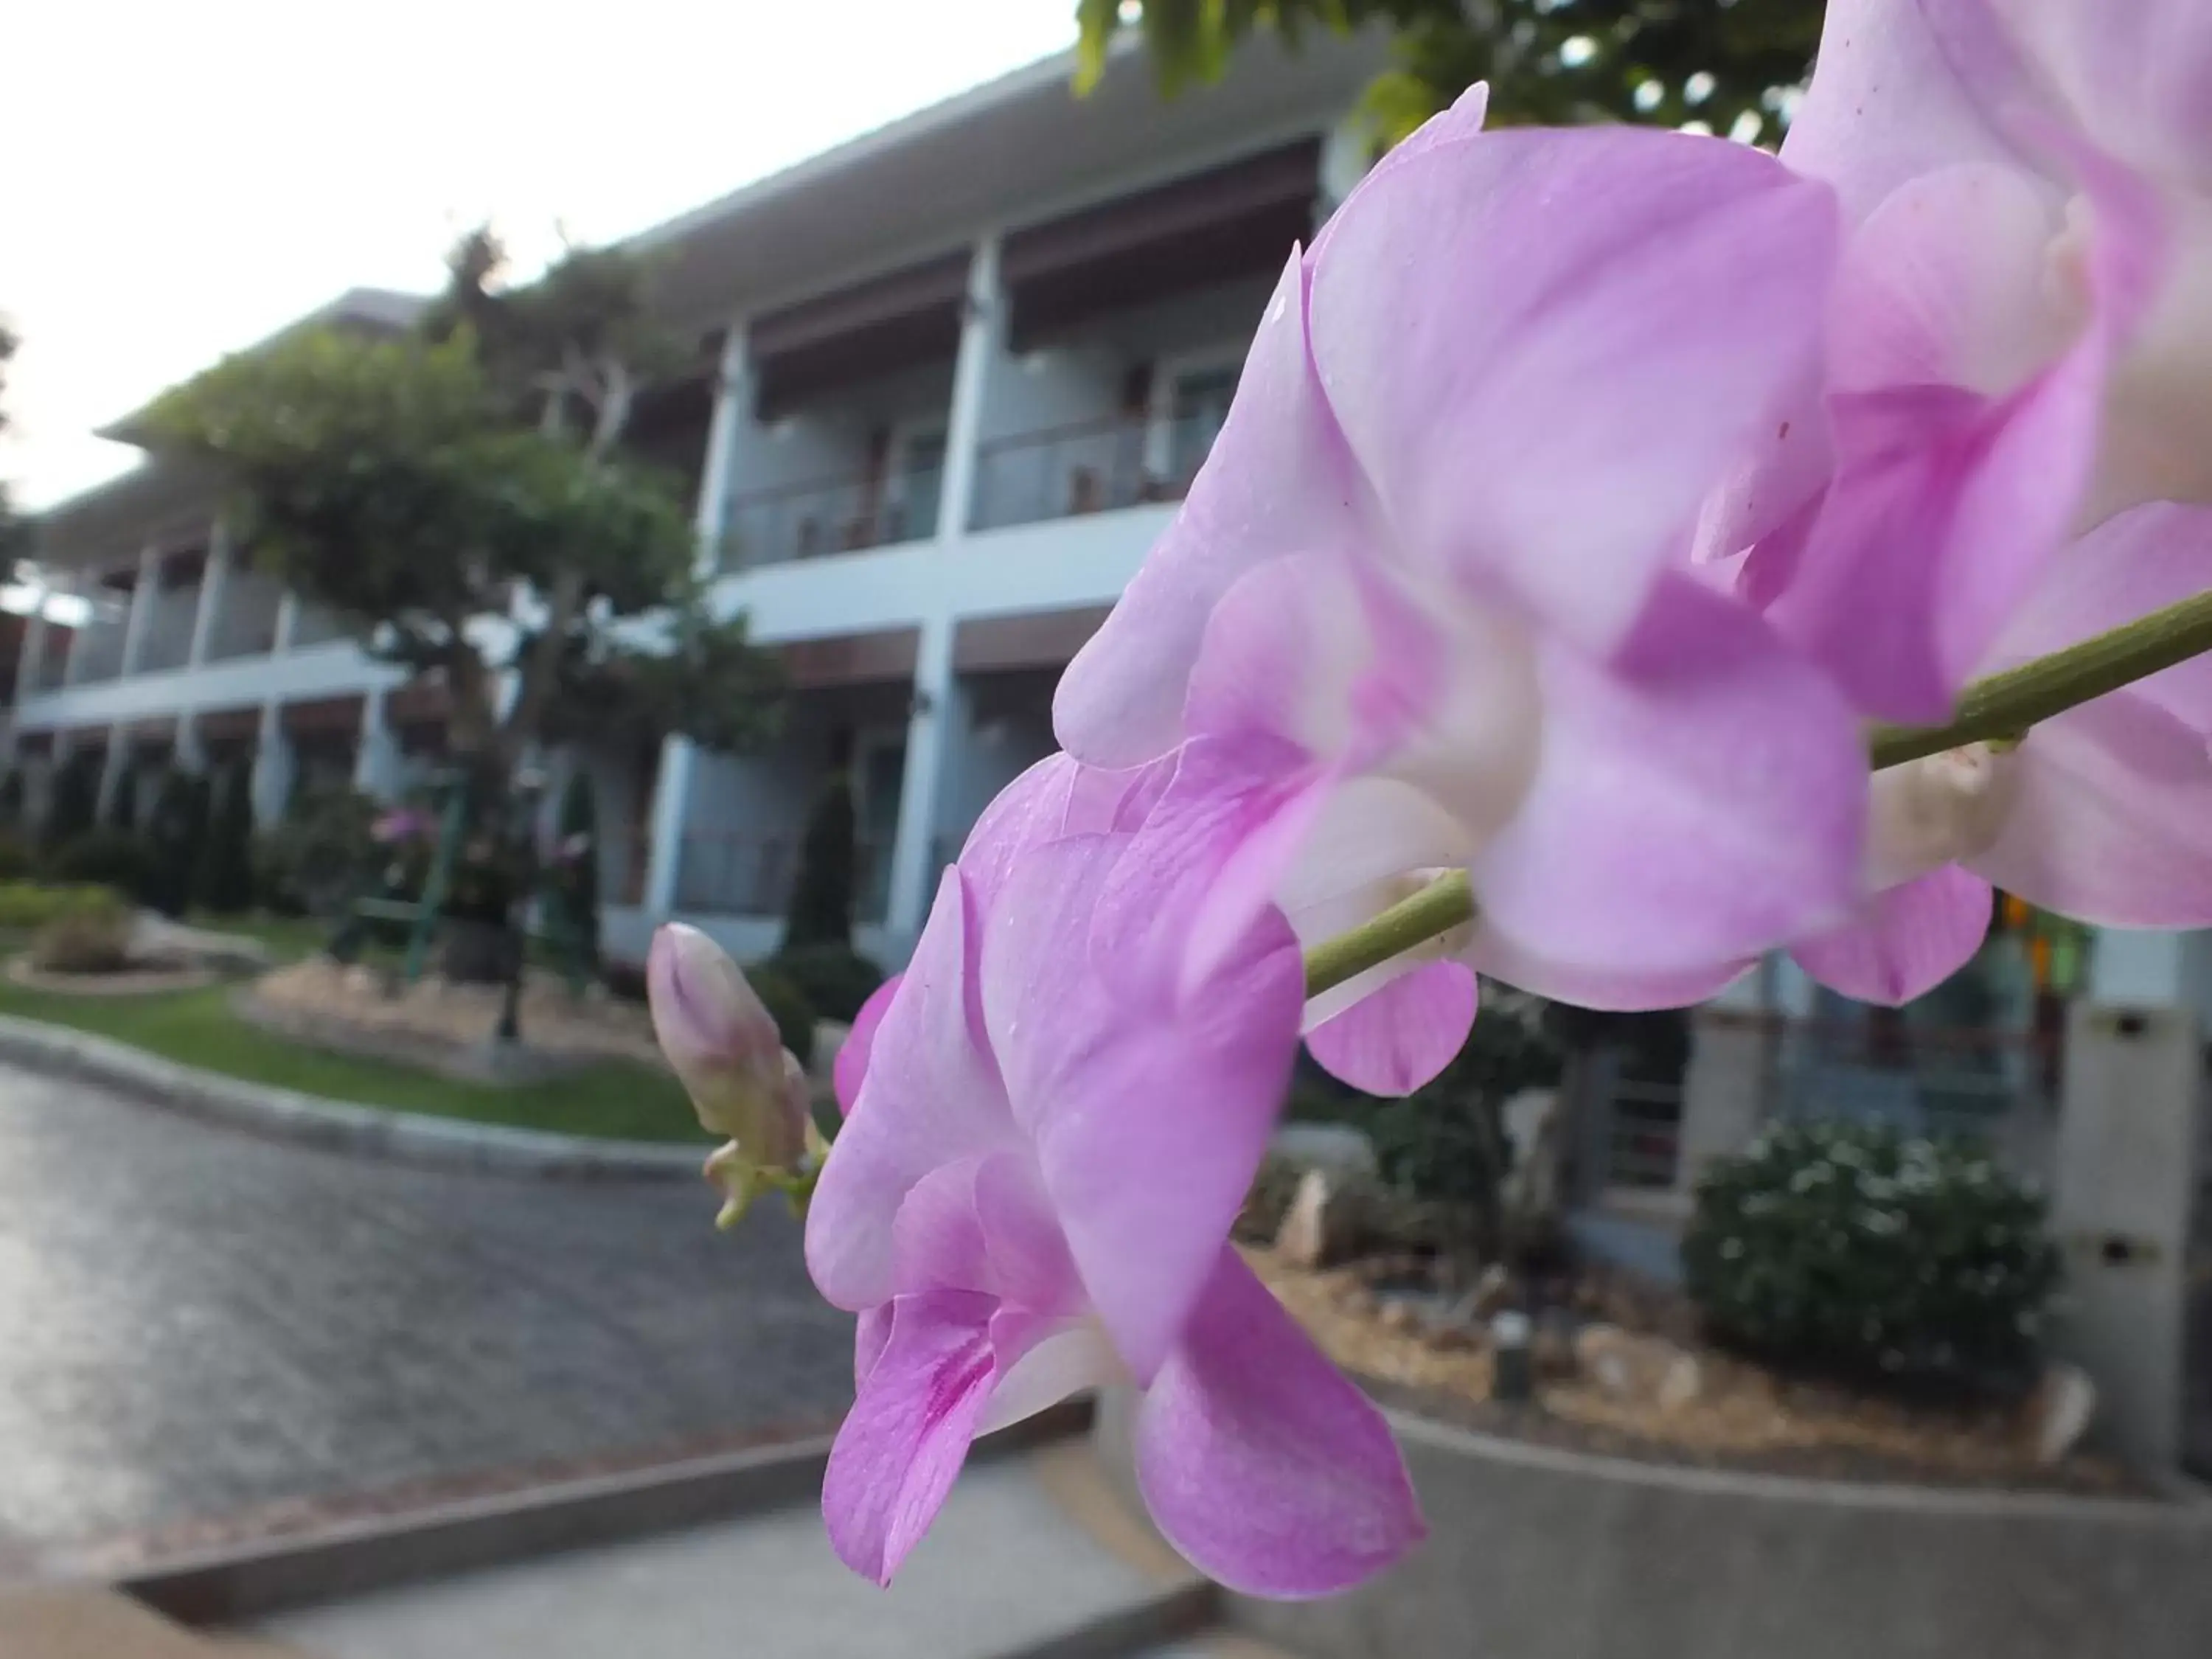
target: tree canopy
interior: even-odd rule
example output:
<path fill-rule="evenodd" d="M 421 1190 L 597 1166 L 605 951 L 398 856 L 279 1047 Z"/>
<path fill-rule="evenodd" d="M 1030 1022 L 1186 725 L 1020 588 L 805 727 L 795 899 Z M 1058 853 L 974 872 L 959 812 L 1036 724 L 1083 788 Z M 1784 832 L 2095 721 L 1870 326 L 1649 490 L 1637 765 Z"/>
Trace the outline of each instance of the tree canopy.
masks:
<path fill-rule="evenodd" d="M 1294 45 L 1310 33 L 1385 26 L 1392 33 L 1392 65 L 1369 89 L 1365 107 L 1384 140 L 1395 142 L 1476 81 L 1490 82 L 1492 122 L 1566 124 L 1612 119 L 1674 126 L 1698 121 L 1721 133 L 1771 141 L 1786 125 L 1789 89 L 1803 79 L 1819 39 L 1823 0 L 1078 0 L 1085 77 L 1096 77 L 1114 37 L 1126 27 L 1140 31 L 1166 88 L 1218 78 L 1243 39 L 1271 27 Z"/>
<path fill-rule="evenodd" d="M 393 336 L 329 325 L 228 360 L 157 403 L 150 419 L 159 441 L 210 459 L 235 488 L 238 536 L 257 562 L 306 596 L 350 618 L 373 652 L 419 671 L 441 671 L 453 698 L 449 735 L 455 751 L 510 766 L 531 743 L 549 737 L 680 731 L 716 748 L 744 747 L 764 736 L 779 713 L 775 664 L 746 641 L 742 618 L 716 620 L 693 571 L 695 540 L 680 480 L 626 453 L 622 442 L 640 393 L 680 357 L 652 336 L 632 268 L 612 253 L 579 252 L 527 289 L 501 288 L 498 244 L 480 231 L 455 251 L 452 283 L 414 331 Z"/>

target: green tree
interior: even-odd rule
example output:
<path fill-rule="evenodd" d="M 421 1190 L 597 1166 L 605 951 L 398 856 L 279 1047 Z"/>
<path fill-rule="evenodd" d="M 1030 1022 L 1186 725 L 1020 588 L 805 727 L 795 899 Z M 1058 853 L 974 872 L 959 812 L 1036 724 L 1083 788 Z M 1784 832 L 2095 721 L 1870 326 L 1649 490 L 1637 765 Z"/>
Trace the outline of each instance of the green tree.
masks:
<path fill-rule="evenodd" d="M 251 763 L 243 757 L 228 762 L 220 772 L 196 874 L 193 897 L 201 907 L 218 914 L 238 914 L 252 908 L 254 892 L 252 854 L 254 830 Z"/>
<path fill-rule="evenodd" d="M 774 729 L 780 683 L 773 660 L 746 643 L 743 619 L 714 617 L 693 573 L 694 536 L 678 482 L 627 454 L 622 444 L 638 398 L 671 356 L 647 327 L 637 267 L 611 253 L 578 252 L 528 289 L 501 287 L 498 244 L 480 232 L 456 250 L 448 291 L 410 336 L 315 330 L 222 363 L 158 403 L 150 419 L 157 441 L 211 461 L 234 487 L 243 538 L 261 564 L 307 598 L 348 617 L 373 653 L 442 678 L 452 697 L 448 743 L 480 788 L 503 794 L 521 757 L 558 728 L 584 731 L 609 714 L 655 719 L 712 748 L 744 746 Z M 502 703 L 497 687 L 512 673 L 515 691 Z"/>
<path fill-rule="evenodd" d="M 856 873 L 856 815 L 851 781 L 842 766 L 825 784 L 811 812 L 802 840 L 781 950 L 787 953 L 806 946 L 830 944 L 849 947 L 853 929 Z"/>
<path fill-rule="evenodd" d="M 1241 40 L 1261 29 L 1273 29 L 1293 45 L 1316 30 L 1345 33 L 1378 25 L 1392 33 L 1392 65 L 1370 87 L 1364 106 L 1381 139 L 1395 143 L 1477 81 L 1489 81 L 1492 125 L 1622 120 L 1674 126 L 1700 120 L 1715 131 L 1774 139 L 1786 125 L 1789 90 L 1804 77 L 1819 40 L 1823 0 L 1078 0 L 1082 62 L 1079 84 L 1096 79 L 1113 38 L 1125 27 L 1140 31 L 1167 89 L 1218 78 Z"/>

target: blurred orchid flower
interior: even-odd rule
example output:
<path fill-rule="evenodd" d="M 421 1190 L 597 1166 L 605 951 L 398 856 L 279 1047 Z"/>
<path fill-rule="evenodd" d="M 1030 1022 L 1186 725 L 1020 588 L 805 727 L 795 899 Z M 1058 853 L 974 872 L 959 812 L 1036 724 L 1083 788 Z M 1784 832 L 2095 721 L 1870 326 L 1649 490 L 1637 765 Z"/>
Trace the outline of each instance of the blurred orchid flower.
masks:
<path fill-rule="evenodd" d="M 1869 899 L 1850 925 L 1798 944 L 1792 953 L 1817 980 L 1861 1000 L 1899 1004 L 1922 994 L 1964 965 L 1981 945 L 1992 915 L 1993 885 L 2055 913 L 2113 927 L 2192 928 L 2212 923 L 2212 660 L 2201 656 L 2035 725 L 2015 744 L 1974 744 L 1875 775 L 1869 853 Z M 2053 561 L 1981 666 L 1986 672 L 2013 667 L 2212 587 L 2212 510 L 2154 504 L 2112 519 Z"/>
<path fill-rule="evenodd" d="M 1255 340 L 1229 419 L 1174 524 L 1060 686 L 1054 719 L 1062 744 L 1087 764 L 1128 768 L 1204 737 L 1161 803 L 1164 821 L 1232 822 L 1243 849 L 1206 899 L 1189 941 L 1196 972 L 1270 900 L 1308 944 L 1373 916 L 1442 869 L 1471 872 L 1479 915 L 1470 933 L 1372 970 L 1316 1002 L 1306 1018 L 1316 1056 L 1358 1087 L 1403 1093 L 1455 1053 L 1474 1013 L 1474 969 L 1589 1006 L 1668 1006 L 1717 989 L 1748 954 L 1843 918 L 1856 891 L 1868 775 L 1853 715 L 1833 686 L 1747 608 L 1679 569 L 1702 502 L 1747 457 L 1784 396 L 1818 367 L 1838 229 L 1832 197 L 1759 152 L 1718 140 L 1615 128 L 1482 132 L 1480 88 L 1385 158 L 1282 277 Z"/>
<path fill-rule="evenodd" d="M 1834 186 L 1852 228 L 1836 292 L 1827 367 L 1804 377 L 1746 476 L 1714 501 L 1700 541 L 1710 556 L 1749 550 L 1744 592 L 1833 670 L 1867 712 L 1894 721 L 1937 721 L 2069 540 L 2131 507 L 2160 500 L 2212 505 L 2212 10 L 2187 0 L 1832 0 L 1814 75 L 1780 154 L 1792 168 Z"/>
<path fill-rule="evenodd" d="M 820 1143 L 811 1116 L 809 1082 L 797 1058 L 783 1047 L 775 1022 L 735 962 L 703 932 L 672 922 L 656 931 L 647 960 L 648 999 L 656 1037 L 707 1129 L 732 1138 L 707 1160 L 706 1176 L 726 1197 L 717 1225 L 734 1225 L 760 1191 L 773 1186 L 790 1187 L 810 1152 L 819 1155 Z"/>
<path fill-rule="evenodd" d="M 827 1466 L 823 1506 L 832 1545 L 855 1571 L 887 1583 L 940 1509 L 974 1439 L 1095 1382 L 1127 1377 L 1143 1390 L 1135 1427 L 1139 1486 L 1162 1532 L 1200 1568 L 1232 1587 L 1269 1596 L 1317 1595 L 1347 1587 L 1392 1561 L 1421 1536 L 1421 1520 L 1389 1431 L 1378 1413 L 1315 1348 L 1226 1242 L 1286 1090 L 1304 988 L 1300 953 L 1278 913 L 1255 913 L 1195 981 L 1184 978 L 1182 931 L 1223 843 L 1156 841 L 1149 821 L 1156 778 L 1103 779 L 1056 757 L 1018 779 L 984 817 L 943 883 L 909 967 L 852 1054 L 853 1097 L 807 1217 L 807 1262 L 824 1297 L 858 1315 L 855 1400 Z"/>

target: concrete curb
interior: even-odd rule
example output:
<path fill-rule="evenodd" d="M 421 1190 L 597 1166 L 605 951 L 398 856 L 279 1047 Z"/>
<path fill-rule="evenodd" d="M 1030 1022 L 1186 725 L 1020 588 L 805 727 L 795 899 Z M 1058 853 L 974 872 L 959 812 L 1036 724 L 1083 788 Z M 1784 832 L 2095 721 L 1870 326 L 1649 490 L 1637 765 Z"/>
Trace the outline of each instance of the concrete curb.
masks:
<path fill-rule="evenodd" d="M 206 1122 L 315 1147 L 416 1165 L 561 1179 L 696 1179 L 708 1148 L 604 1139 L 429 1116 L 360 1105 L 250 1082 L 178 1063 L 108 1038 L 20 1017 L 0 1015 L 0 1057 L 39 1071 L 89 1080 Z"/>
<path fill-rule="evenodd" d="M 238 1624 L 281 1611 L 576 1549 L 602 1546 L 814 1500 L 832 1441 L 825 1436 L 769 1448 L 717 1455 L 643 1470 L 563 1482 L 516 1493 L 447 1504 L 405 1515 L 343 1524 L 313 1535 L 183 1559 L 120 1577 L 113 1586 L 188 1627 Z M 1086 1397 L 1063 1403 L 975 1443 L 976 1460 L 1013 1455 L 1086 1431 L 1091 1419 Z M 1154 1622 L 1188 1617 L 1189 1604 L 1165 1595 L 1141 1610 Z"/>

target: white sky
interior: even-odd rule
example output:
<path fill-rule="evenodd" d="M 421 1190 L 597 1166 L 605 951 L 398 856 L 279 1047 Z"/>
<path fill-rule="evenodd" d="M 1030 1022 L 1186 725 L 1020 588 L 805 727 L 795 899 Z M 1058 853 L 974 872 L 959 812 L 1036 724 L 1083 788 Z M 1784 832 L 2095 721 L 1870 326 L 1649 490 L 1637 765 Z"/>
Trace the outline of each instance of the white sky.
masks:
<path fill-rule="evenodd" d="M 8 380 L 11 434 L 0 441 L 0 471 L 26 506 L 46 505 L 131 465 L 137 453 L 90 434 L 159 391 L 358 284 L 426 291 L 441 281 L 442 255 L 464 228 L 489 217 L 520 257 L 541 259 L 556 246 L 556 224 L 586 243 L 627 235 L 810 154 L 1069 44 L 1073 0 L 29 0 L 0 29 L 0 307 L 25 340 Z"/>

